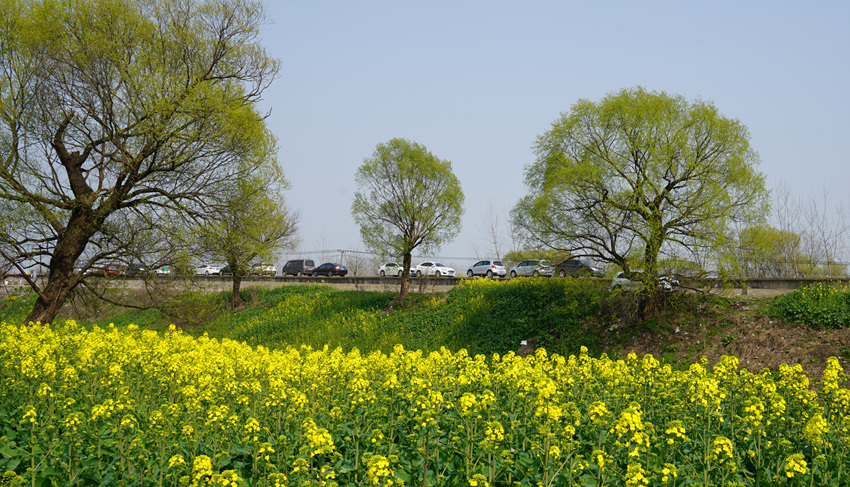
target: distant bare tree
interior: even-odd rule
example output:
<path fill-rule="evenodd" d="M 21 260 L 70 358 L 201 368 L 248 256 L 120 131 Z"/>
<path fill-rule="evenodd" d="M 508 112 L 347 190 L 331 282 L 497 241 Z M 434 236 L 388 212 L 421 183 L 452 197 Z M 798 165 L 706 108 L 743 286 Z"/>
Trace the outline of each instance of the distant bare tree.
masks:
<path fill-rule="evenodd" d="M 773 215 L 776 227 L 779 231 L 800 234 L 801 228 L 801 206 L 799 200 L 795 199 L 790 189 L 787 185 L 780 183 L 778 189 L 773 192 Z M 797 239 L 796 245 L 787 245 L 779 249 L 785 268 L 785 277 L 803 277 L 801 257 L 802 253 L 800 246 L 801 239 Z"/>
<path fill-rule="evenodd" d="M 477 243 L 473 245 L 473 251 L 477 258 L 495 258 L 500 261 L 506 251 L 506 234 L 511 234 L 504 228 L 504 222 L 500 215 L 495 210 L 492 199 L 488 202 L 488 208 L 483 220 L 476 227 L 477 232 L 484 239 L 486 247 L 482 249 Z"/>
<path fill-rule="evenodd" d="M 839 277 L 835 274 L 846 275 L 846 267 L 840 264 L 846 257 L 846 239 L 848 234 L 847 215 L 846 207 L 842 201 L 830 208 L 830 191 L 828 187 L 823 187 L 819 193 L 811 193 L 801 211 L 805 220 L 805 230 L 803 234 L 803 245 L 808 255 L 812 258 L 813 262 L 826 277 Z"/>
<path fill-rule="evenodd" d="M 366 271 L 371 267 L 370 262 L 370 254 L 365 252 L 357 251 L 345 251 L 344 255 L 344 259 L 341 263 L 348 268 L 350 274 L 356 277 L 359 276 L 363 276 Z"/>

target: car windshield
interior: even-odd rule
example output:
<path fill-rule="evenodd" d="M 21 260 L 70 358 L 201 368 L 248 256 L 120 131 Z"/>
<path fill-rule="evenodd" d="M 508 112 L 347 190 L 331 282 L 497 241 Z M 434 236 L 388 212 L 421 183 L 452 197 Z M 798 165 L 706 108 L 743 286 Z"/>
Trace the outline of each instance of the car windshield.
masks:
<path fill-rule="evenodd" d="M 497 266 L 501 266 L 503 265 L 502 262 L 498 261 L 494 261 L 492 264 Z"/>
<path fill-rule="evenodd" d="M 436 263 L 435 265 L 438 267 L 447 267 L 441 263 Z"/>
<path fill-rule="evenodd" d="M 550 266 L 552 265 L 551 261 L 545 260 L 541 260 L 540 263 L 540 265 L 546 266 Z"/>

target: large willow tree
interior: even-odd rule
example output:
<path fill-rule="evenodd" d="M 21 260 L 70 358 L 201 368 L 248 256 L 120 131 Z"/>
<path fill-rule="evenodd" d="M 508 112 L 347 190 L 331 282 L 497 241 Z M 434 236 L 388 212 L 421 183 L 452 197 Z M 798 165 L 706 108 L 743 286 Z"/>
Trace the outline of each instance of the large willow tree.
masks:
<path fill-rule="evenodd" d="M 732 245 L 730 227 L 734 221 L 755 222 L 767 212 L 767 195 L 763 175 L 757 171 L 758 155 L 751 147 L 748 129 L 741 122 L 723 116 L 712 103 L 635 88 L 612 93 L 598 102 L 581 100 L 554 122 L 550 130 L 539 136 L 534 147 L 536 160 L 524 169 L 528 193 L 512 210 L 512 222 L 535 240 L 553 248 L 615 264 L 628 272 L 642 266 L 646 280 L 647 312 L 652 316 L 657 308 L 658 264 L 662 251 L 681 258 L 710 249 L 721 252 Z"/>
<path fill-rule="evenodd" d="M 278 71 L 278 62 L 267 54 L 258 41 L 258 29 L 265 20 L 262 2 L 243 0 L 81 0 L 73 2 L 42 0 L 0 0 L 0 254 L 21 271 L 36 262 L 50 269 L 46 280 L 29 282 L 39 297 L 28 320 L 51 322 L 70 292 L 83 281 L 87 270 L 104 262 L 167 258 L 171 241 L 186 241 L 186 235 L 175 236 L 208 217 L 221 190 L 255 171 L 246 161 L 262 164 L 272 158 L 262 152 L 275 145 L 255 104 Z"/>

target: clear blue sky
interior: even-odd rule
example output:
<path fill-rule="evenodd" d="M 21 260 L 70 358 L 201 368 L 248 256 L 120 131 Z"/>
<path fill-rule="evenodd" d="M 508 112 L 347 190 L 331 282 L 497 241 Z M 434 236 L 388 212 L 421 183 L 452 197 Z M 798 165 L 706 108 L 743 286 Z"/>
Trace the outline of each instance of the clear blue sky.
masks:
<path fill-rule="evenodd" d="M 524 193 L 523 168 L 532 160 L 531 143 L 580 98 L 596 100 L 613 91 L 634 86 L 713 101 L 723 115 L 741 120 L 750 129 L 752 146 L 761 154 L 761 168 L 771 188 L 784 184 L 801 197 L 829 186 L 835 199 L 848 200 L 850 117 L 850 1 L 717 1 L 713 2 L 647 1 L 431 1 L 427 2 L 369 1 L 267 1 L 268 12 L 274 23 L 263 30 L 263 42 L 282 63 L 280 76 L 265 94 L 262 108 L 271 110 L 269 125 L 280 141 L 279 158 L 293 187 L 287 193 L 288 203 L 301 212 L 301 250 L 364 249 L 351 215 L 355 170 L 378 144 L 397 136 L 420 142 L 440 158 L 451 160 L 466 197 L 466 213 L 456 239 L 438 253 L 462 272 L 483 245 L 478 232 L 490 204 L 502 218 L 505 233 L 507 213 Z"/>

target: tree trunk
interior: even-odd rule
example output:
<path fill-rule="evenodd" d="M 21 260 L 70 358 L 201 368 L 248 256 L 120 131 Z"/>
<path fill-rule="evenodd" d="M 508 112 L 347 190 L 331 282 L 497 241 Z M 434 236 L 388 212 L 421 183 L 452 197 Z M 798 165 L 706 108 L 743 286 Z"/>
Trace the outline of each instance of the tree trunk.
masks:
<path fill-rule="evenodd" d="M 69 293 L 81 282 L 82 276 L 75 275 L 74 266 L 77 260 L 83 252 L 89 240 L 94 233 L 92 229 L 99 226 L 95 224 L 93 214 L 89 207 L 82 205 L 72 211 L 65 232 L 61 234 L 56 241 L 49 263 L 49 274 L 43 289 L 38 289 L 37 284 L 33 283 L 34 289 L 37 293 L 38 297 L 33 309 L 26 319 L 25 323 L 38 323 L 47 324 L 52 322 L 65 302 Z"/>
<path fill-rule="evenodd" d="M 658 256 L 664 237 L 660 232 L 652 232 L 645 251 L 644 260 L 645 267 L 644 272 L 644 277 L 645 281 L 644 286 L 644 300 L 643 319 L 651 319 L 657 317 L 660 297 L 658 269 Z M 661 226 L 659 221 L 658 227 Z"/>
<path fill-rule="evenodd" d="M 72 285 L 73 278 L 70 278 L 66 275 L 54 274 L 52 271 L 48 277 L 46 286 L 40 291 L 37 299 L 32 311 L 25 320 L 25 324 L 49 324 L 55 319 L 68 294 L 76 284 Z"/>
<path fill-rule="evenodd" d="M 240 292 L 242 278 L 238 275 L 238 271 L 233 271 L 232 288 L 232 293 L 231 306 L 235 309 L 241 308 L 243 303 L 241 299 Z"/>
<path fill-rule="evenodd" d="M 399 302 L 403 302 L 407 295 L 409 291 L 410 279 L 410 272 L 412 257 L 410 253 L 405 253 L 403 257 L 403 270 L 401 286 L 399 297 Z"/>
<path fill-rule="evenodd" d="M 81 277 L 74 275 L 74 264 L 85 246 L 86 239 L 81 241 L 71 235 L 59 240 L 50 261 L 49 274 L 46 279 L 46 285 L 41 289 L 33 288 L 39 294 L 33 309 L 26 319 L 25 323 L 38 323 L 47 324 L 52 322 L 56 317 L 60 309 L 65 302 L 69 293 L 79 284 Z"/>

